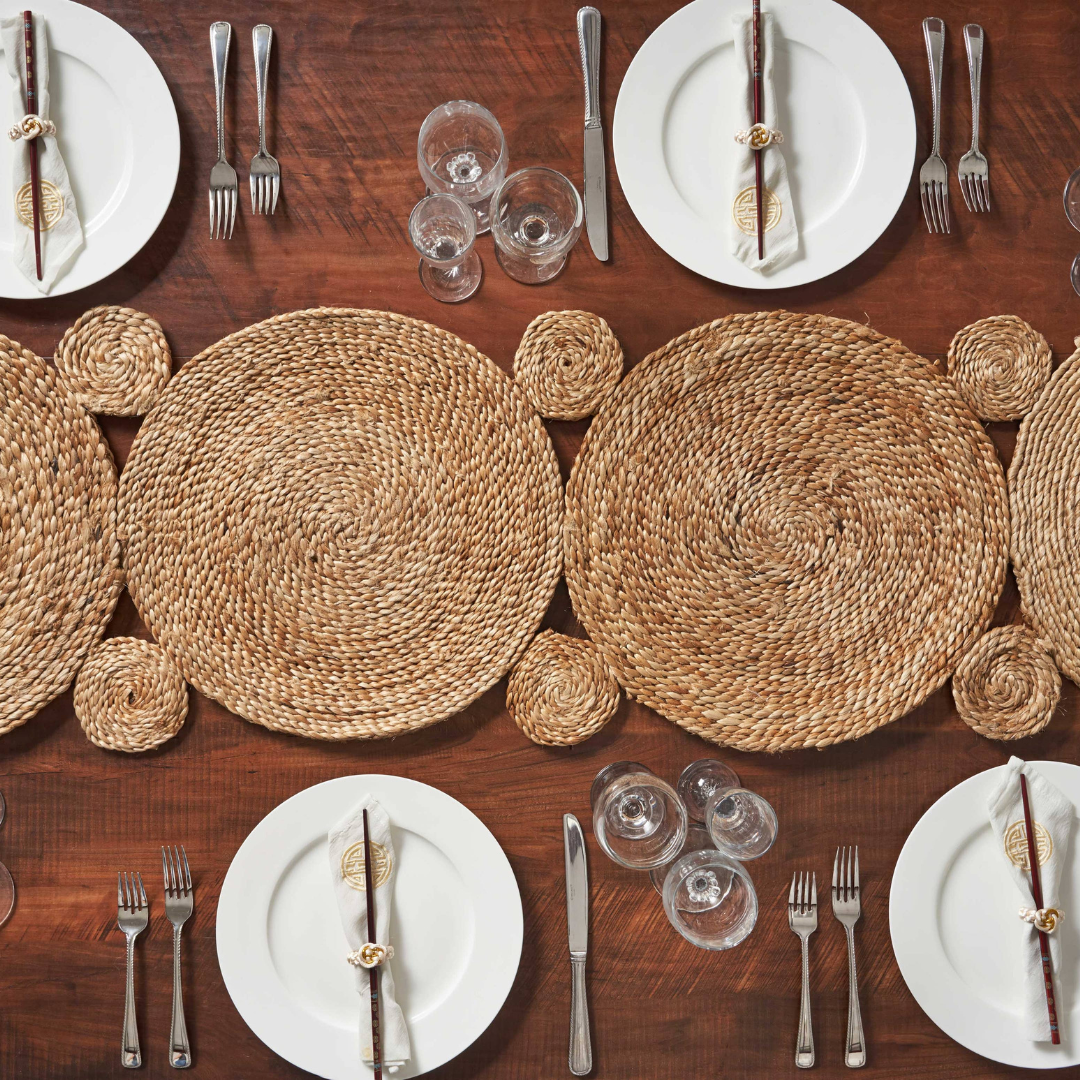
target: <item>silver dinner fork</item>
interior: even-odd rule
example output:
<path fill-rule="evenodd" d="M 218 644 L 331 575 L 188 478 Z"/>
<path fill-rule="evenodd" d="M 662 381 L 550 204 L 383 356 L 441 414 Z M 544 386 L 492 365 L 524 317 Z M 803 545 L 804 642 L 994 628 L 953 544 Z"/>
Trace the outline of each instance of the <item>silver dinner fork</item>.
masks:
<path fill-rule="evenodd" d="M 142 1062 L 137 1025 L 134 995 L 134 943 L 139 933 L 146 929 L 148 922 L 148 905 L 140 874 L 121 872 L 118 876 L 118 927 L 126 936 L 126 985 L 122 1053 L 122 1065 L 126 1068 L 139 1068 Z"/>
<path fill-rule="evenodd" d="M 213 62 L 216 103 L 217 149 L 218 153 L 217 160 L 211 171 L 209 194 L 210 238 L 232 238 L 238 195 L 237 173 L 225 158 L 224 101 L 226 70 L 231 34 L 231 24 L 219 20 L 210 26 L 210 39 Z"/>
<path fill-rule="evenodd" d="M 959 161 L 958 175 L 962 193 L 969 211 L 990 211 L 989 183 L 987 158 L 979 151 L 980 96 L 983 41 L 983 29 L 978 24 L 968 24 L 963 28 L 969 71 L 972 105 L 972 140 L 970 149 Z"/>
<path fill-rule="evenodd" d="M 801 941 L 802 965 L 802 984 L 800 1014 L 796 1054 L 796 1066 L 806 1069 L 810 1068 L 816 1063 L 812 1028 L 809 983 L 808 939 L 818 926 L 817 907 L 816 874 L 812 876 L 797 871 L 793 876 L 789 897 L 789 925 L 792 931 L 798 935 Z"/>
<path fill-rule="evenodd" d="M 948 170 L 940 154 L 940 131 L 941 97 L 945 27 L 941 18 L 925 18 L 922 24 L 930 69 L 933 119 L 931 153 L 920 170 L 920 189 L 922 208 L 929 232 L 950 233 L 948 194 Z"/>
<path fill-rule="evenodd" d="M 173 996 L 170 1047 L 170 1064 L 175 1068 L 188 1068 L 191 1063 L 191 1054 L 184 1013 L 181 977 L 181 928 L 191 915 L 193 908 L 193 893 L 188 863 L 183 846 L 170 848 L 162 846 L 166 914 L 173 927 Z"/>
<path fill-rule="evenodd" d="M 834 916 L 842 923 L 846 932 L 848 952 L 849 980 L 849 1000 L 847 1038 L 845 1062 L 848 1067 L 860 1067 L 866 1064 L 865 1040 L 859 1002 L 854 943 L 854 927 L 861 914 L 861 896 L 859 876 L 858 848 L 838 848 L 834 863 L 832 883 L 832 904 Z"/>
<path fill-rule="evenodd" d="M 270 50 L 272 41 L 272 30 L 269 25 L 261 24 L 254 27 L 252 35 L 255 58 L 259 138 L 259 150 L 251 161 L 249 173 L 252 213 L 274 214 L 280 186 L 280 167 L 278 161 L 267 152 L 265 137 L 265 112 Z"/>

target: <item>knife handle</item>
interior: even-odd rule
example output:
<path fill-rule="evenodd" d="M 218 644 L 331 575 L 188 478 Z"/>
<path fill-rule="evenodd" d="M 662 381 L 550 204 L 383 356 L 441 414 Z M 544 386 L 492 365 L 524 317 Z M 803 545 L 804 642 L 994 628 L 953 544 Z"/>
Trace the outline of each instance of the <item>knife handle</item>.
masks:
<path fill-rule="evenodd" d="M 599 83 L 601 18 L 600 13 L 595 7 L 587 6 L 577 10 L 577 25 L 582 67 L 585 86 L 585 128 L 602 126 L 599 105 Z"/>
<path fill-rule="evenodd" d="M 585 958 L 571 957 L 572 971 L 571 1026 L 569 1053 L 569 1069 L 574 1076 L 586 1076 L 593 1068 L 591 1040 L 585 982 Z"/>

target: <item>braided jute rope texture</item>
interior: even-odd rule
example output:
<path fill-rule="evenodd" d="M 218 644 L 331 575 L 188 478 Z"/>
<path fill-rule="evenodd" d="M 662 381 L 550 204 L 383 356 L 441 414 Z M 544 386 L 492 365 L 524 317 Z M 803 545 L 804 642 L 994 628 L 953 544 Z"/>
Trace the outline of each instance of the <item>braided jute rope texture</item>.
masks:
<path fill-rule="evenodd" d="M 39 356 L 0 335 L 0 735 L 32 718 L 44 705 L 68 688 L 89 648 L 102 636 L 123 587 L 116 527 L 117 476 L 110 450 L 96 423 Z"/>
<path fill-rule="evenodd" d="M 978 320 L 957 333 L 950 345 L 947 357 L 947 371 L 977 415 L 990 422 L 1017 419 L 1026 414 L 1035 402 L 1051 373 L 1051 349 L 1043 335 L 1017 316 L 1003 315 Z"/>
<path fill-rule="evenodd" d="M 182 726 L 188 710 L 187 690 L 181 674 L 158 644 L 139 639 L 115 637 L 106 639 L 92 649 L 76 679 L 73 701 L 76 716 L 90 741 L 101 748 L 133 753 L 153 749 L 175 736 Z"/>
<path fill-rule="evenodd" d="M 585 311 L 550 311 L 537 317 L 527 327 L 516 352 L 513 368 L 514 377 L 541 416 L 552 419 L 575 420 L 592 415 L 608 396 L 622 377 L 623 351 L 605 319 Z"/>
<path fill-rule="evenodd" d="M 507 708 L 518 727 L 535 743 L 551 746 L 569 746 L 583 742 L 602 728 L 616 712 L 620 696 L 619 686 L 598 649 L 590 642 L 546 630 L 536 636 L 510 674 L 507 690 Z"/>
<path fill-rule="evenodd" d="M 781 750 L 856 738 L 903 715 L 941 686 L 991 618 L 1005 579 L 1009 532 L 1005 479 L 993 444 L 952 383 L 934 365 L 865 326 L 825 316 L 772 312 L 730 316 L 691 331 L 655 352 L 631 372 L 592 421 L 568 481 L 564 563 L 574 611 L 628 693 L 689 730 L 713 742 L 746 750 Z"/>
<path fill-rule="evenodd" d="M 561 571 L 562 491 L 557 459 L 543 423 L 508 376 L 475 349 L 442 329 L 388 312 L 317 308 L 278 316 L 223 339 L 184 366 L 167 386 L 136 438 L 120 483 L 120 528 L 130 592 L 146 624 L 192 686 L 242 716 L 271 728 L 323 739 L 387 737 L 422 727 L 455 714 L 498 681 L 514 664 L 540 625 Z"/>
<path fill-rule="evenodd" d="M 957 667 L 952 682 L 954 701 L 960 717 L 978 733 L 995 740 L 1012 740 L 1037 733 L 1049 723 L 1060 696 L 1061 677 L 1049 653 L 1030 628 L 1022 625 L 1008 625 L 991 629 L 978 639 Z"/>
<path fill-rule="evenodd" d="M 125 307 L 100 306 L 85 313 L 64 333 L 55 353 L 55 366 L 80 403 L 92 412 L 110 415 L 143 415 L 149 411 L 171 374 L 171 352 L 160 325 L 148 315 Z"/>
<path fill-rule="evenodd" d="M 1077 598 L 1077 583 L 1080 579 L 1080 350 L 1080 338 L 1076 339 L 1077 350 L 1056 369 L 1041 396 L 1020 426 L 1009 474 L 1010 503 L 1013 526 L 1012 559 L 1024 617 L 1048 646 L 1061 671 L 1073 681 L 1080 684 L 1080 605 Z"/>

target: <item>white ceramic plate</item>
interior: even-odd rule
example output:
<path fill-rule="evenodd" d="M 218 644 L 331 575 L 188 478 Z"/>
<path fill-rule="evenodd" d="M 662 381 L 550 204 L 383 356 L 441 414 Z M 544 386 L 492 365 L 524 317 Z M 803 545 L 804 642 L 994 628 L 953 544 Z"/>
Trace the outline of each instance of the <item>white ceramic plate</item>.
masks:
<path fill-rule="evenodd" d="M 905 844 L 895 868 L 890 895 L 890 925 L 893 947 L 902 975 L 918 1003 L 939 1028 L 958 1043 L 992 1060 L 1019 1067 L 1054 1068 L 1080 1064 L 1080 924 L 1068 916 L 1059 924 L 1064 970 L 1054 973 L 1063 1036 L 1061 1045 L 1028 1042 L 1022 1035 L 1016 992 L 1020 959 L 1018 926 L 1021 897 L 1011 879 L 989 823 L 986 801 L 1001 779 L 1004 766 L 975 775 L 940 797 L 918 822 Z M 1080 766 L 1057 762 L 1035 762 L 1044 775 L 1076 806 L 1080 806 Z M 1071 873 L 1062 884 L 1060 903 L 1066 914 L 1080 911 L 1080 863 L 1075 832 L 1070 860 Z"/>
<path fill-rule="evenodd" d="M 775 74 L 778 112 L 801 243 L 794 259 L 767 275 L 752 270 L 729 253 L 735 122 L 728 102 L 746 90 L 736 85 L 731 14 L 749 10 L 747 0 L 695 0 L 671 16 L 648 39 L 632 61 L 620 89 L 614 118 L 613 143 L 618 177 L 629 204 L 645 230 L 673 258 L 702 275 L 730 285 L 760 289 L 784 288 L 814 281 L 845 267 L 873 244 L 893 218 L 908 189 L 914 162 L 916 135 L 911 95 L 895 59 L 876 33 L 854 14 L 831 0 L 767 0 L 764 9 L 774 15 L 778 32 Z"/>
<path fill-rule="evenodd" d="M 216 926 L 218 958 L 226 988 L 246 1024 L 272 1050 L 295 1065 L 330 1080 L 370 1077 L 373 1071 L 359 1060 L 359 1003 L 352 970 L 344 959 L 348 949 L 332 890 L 326 840 L 327 831 L 367 792 L 377 797 L 391 817 L 398 867 L 390 932 L 397 997 L 405 1013 L 411 1037 L 412 1060 L 394 1076 L 414 1077 L 438 1067 L 468 1047 L 490 1025 L 513 985 L 522 949 L 523 917 L 519 891 L 511 867 L 494 837 L 476 816 L 447 794 L 415 781 L 389 775 L 355 775 L 332 780 L 301 791 L 268 814 L 247 837 L 232 862 L 220 894 Z"/>
<path fill-rule="evenodd" d="M 99 12 L 68 0 L 34 0 L 33 10 L 46 17 L 49 39 L 51 109 L 87 243 L 47 295 L 57 296 L 94 284 L 124 265 L 142 248 L 160 223 L 173 196 L 179 168 L 179 126 L 171 93 L 153 60 L 128 32 Z M 0 125 L 0 298 L 28 298 L 42 295 L 12 263 L 13 212 L 11 189 L 11 144 L 5 133 L 14 118 Z M 10 82 L 0 58 L 0 116 L 6 117 L 11 108 Z"/>

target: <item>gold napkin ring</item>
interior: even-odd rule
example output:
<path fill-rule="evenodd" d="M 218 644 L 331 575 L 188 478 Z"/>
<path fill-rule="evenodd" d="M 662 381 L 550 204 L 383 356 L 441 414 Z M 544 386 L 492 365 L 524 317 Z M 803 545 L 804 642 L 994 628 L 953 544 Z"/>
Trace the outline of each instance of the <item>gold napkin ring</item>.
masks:
<path fill-rule="evenodd" d="M 24 140 L 29 141 L 37 138 L 42 135 L 56 135 L 56 125 L 50 120 L 44 119 L 35 114 L 27 114 L 9 129 L 8 136 L 12 141 Z"/>
<path fill-rule="evenodd" d="M 1050 907 L 1041 909 L 1027 908 L 1021 908 L 1019 912 L 1020 918 L 1031 924 L 1038 930 L 1049 934 L 1055 930 L 1058 922 L 1062 917 L 1061 911 L 1056 908 Z"/>
<path fill-rule="evenodd" d="M 784 142 L 784 136 L 780 130 L 771 128 L 762 123 L 757 123 L 748 129 L 736 131 L 734 138 L 737 143 L 748 145 L 751 149 L 758 150 L 763 149 L 772 144 L 778 144 Z"/>
<path fill-rule="evenodd" d="M 349 952 L 346 957 L 348 963 L 354 966 L 370 969 L 380 966 L 394 957 L 394 948 L 389 945 L 384 945 L 369 942 L 362 945 L 360 949 Z"/>

